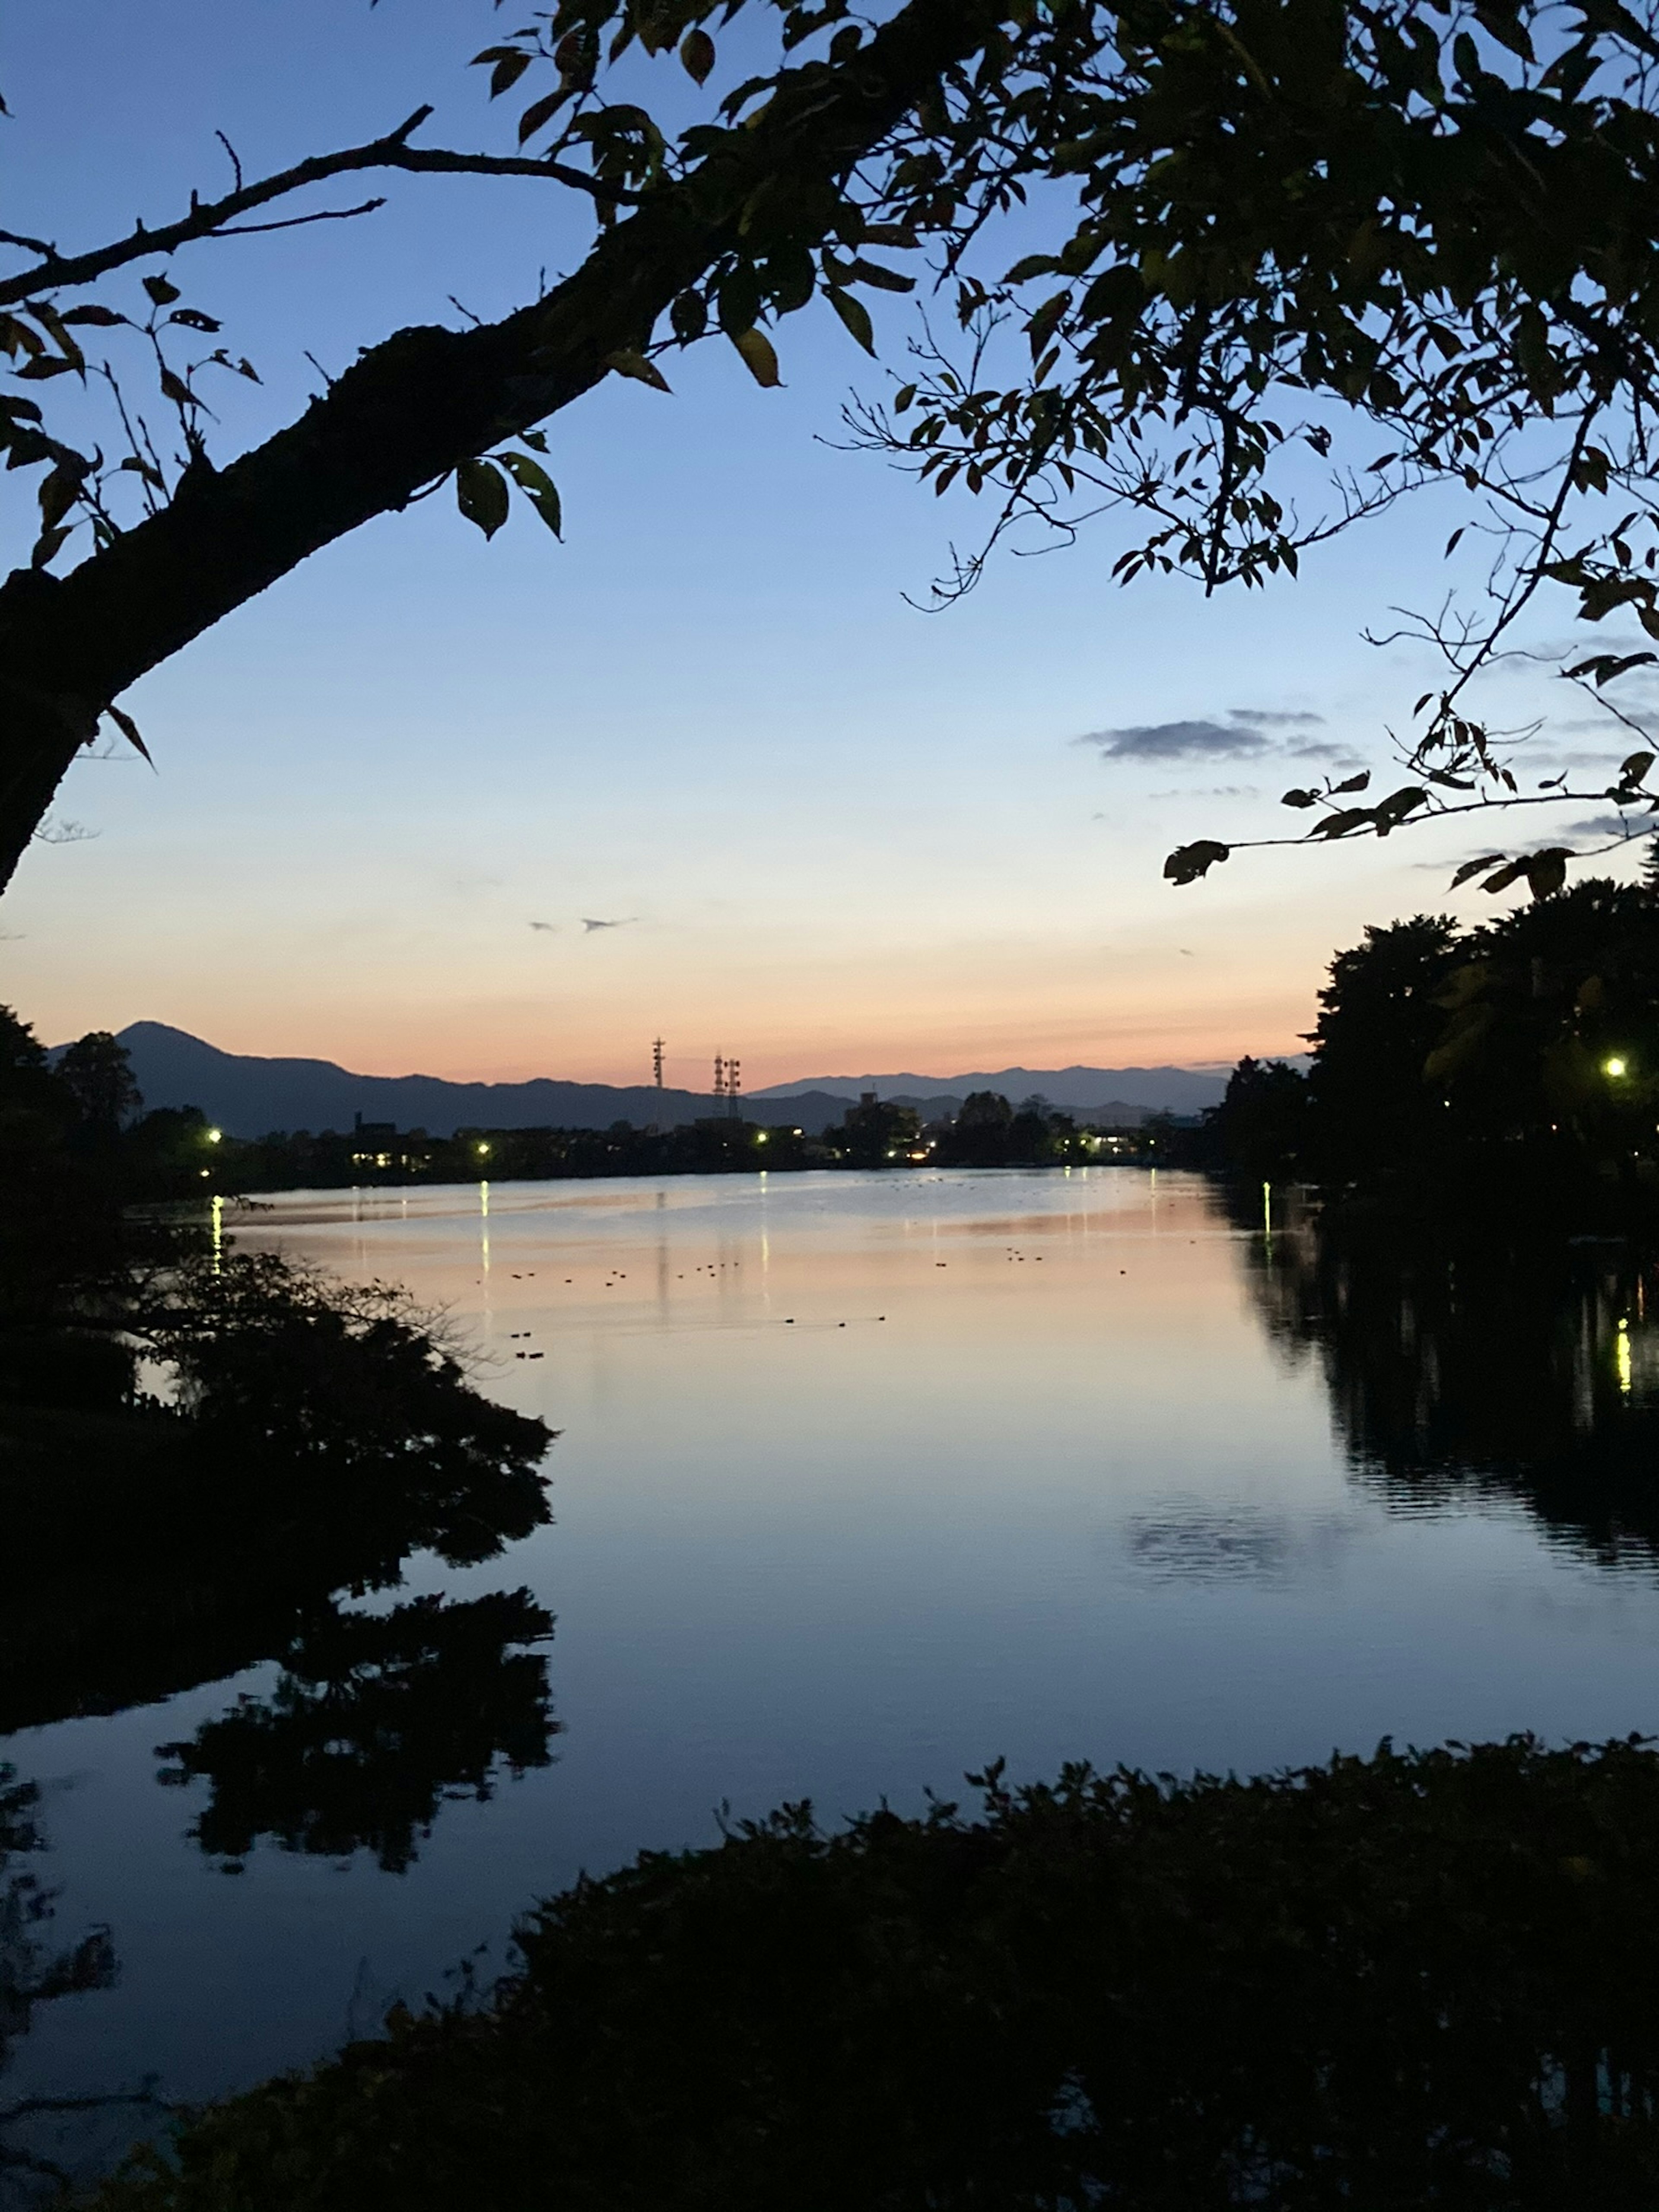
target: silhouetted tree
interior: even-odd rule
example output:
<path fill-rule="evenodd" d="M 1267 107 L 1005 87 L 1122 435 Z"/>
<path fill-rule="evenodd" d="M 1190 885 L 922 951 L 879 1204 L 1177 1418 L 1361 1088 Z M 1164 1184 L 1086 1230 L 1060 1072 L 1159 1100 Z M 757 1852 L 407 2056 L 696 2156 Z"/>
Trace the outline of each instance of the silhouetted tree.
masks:
<path fill-rule="evenodd" d="M 1618 610 L 1659 632 L 1647 423 L 1659 371 L 1650 239 L 1655 173 L 1653 31 L 1625 7 L 1520 1 L 1473 15 L 1310 0 L 1034 5 L 1030 0 L 900 0 L 873 26 L 842 1 L 750 8 L 749 82 L 659 120 L 640 57 L 677 57 L 700 90 L 715 75 L 714 0 L 565 0 L 477 56 L 500 94 L 526 81 L 512 152 L 423 146 L 426 106 L 373 141 L 313 155 L 82 252 L 8 236 L 0 334 L 20 381 L 4 389 L 0 431 L 40 509 L 32 561 L 0 587 L 0 881 L 6 878 L 82 745 L 125 689 L 322 546 L 453 478 L 462 513 L 492 534 L 518 492 L 556 530 L 561 513 L 537 428 L 612 374 L 664 387 L 660 356 L 722 332 L 763 386 L 781 380 L 770 326 L 822 294 L 860 345 L 876 343 L 860 288 L 908 291 L 915 279 L 872 255 L 932 251 L 947 294 L 890 407 L 861 410 L 854 431 L 941 491 L 957 484 L 990 506 L 982 544 L 938 587 L 946 598 L 972 585 L 990 542 L 1024 524 L 1067 533 L 1104 508 L 1135 526 L 1118 573 L 1182 571 L 1209 589 L 1295 572 L 1303 552 L 1426 484 L 1470 500 L 1469 519 L 1498 532 L 1494 601 L 1482 619 L 1422 616 L 1413 626 L 1446 655 L 1400 787 L 1367 805 L 1355 778 L 1287 793 L 1321 839 L 1394 832 L 1442 807 L 1522 804 L 1501 746 L 1466 711 L 1464 692 L 1544 584 L 1565 586 L 1591 623 Z M 369 346 L 297 419 L 237 458 L 208 453 L 213 380 L 257 372 L 167 273 L 192 242 L 361 212 L 301 197 L 335 178 L 414 173 L 535 179 L 595 214 L 593 246 L 549 293 L 477 328 L 405 328 Z M 1486 879 L 1559 884 L 1565 846 L 1507 857 Z M 1620 639 L 1575 667 L 1599 688 L 1637 665 Z M 1230 852 L 1209 838 L 1172 854 L 1167 872 L 1192 881 Z M 1615 792 L 1638 800 L 1653 756 L 1638 750 L 1616 772 Z M 110 404 L 101 443 L 85 432 L 83 385 Z M 1291 496 L 1328 456 L 1328 501 Z M 1599 799 L 1610 776 L 1526 804 Z M 87 296 L 149 264 L 139 289 Z"/>
<path fill-rule="evenodd" d="M 1366 932 L 1361 945 L 1339 953 L 1331 963 L 1329 983 L 1321 991 L 1310 1084 L 1314 1123 L 1314 1163 L 1321 1175 L 1351 1177 L 1419 1161 L 1441 1144 L 1444 1096 L 1425 1081 L 1425 1066 L 1443 1034 L 1446 1013 L 1439 997 L 1458 955 L 1457 926 L 1450 917 L 1422 916 Z"/>
<path fill-rule="evenodd" d="M 58 1079 L 74 1100 L 83 1121 L 97 1132 L 112 1135 L 136 1115 L 143 1102 L 125 1048 L 108 1031 L 89 1032 L 64 1049 L 55 1069 Z"/>
<path fill-rule="evenodd" d="M 1302 1073 L 1282 1061 L 1260 1061 L 1247 1055 L 1233 1069 L 1222 1102 L 1206 1118 L 1221 1164 L 1255 1179 L 1282 1180 L 1298 1173 L 1306 1146 L 1309 1114 L 1309 1084 Z"/>

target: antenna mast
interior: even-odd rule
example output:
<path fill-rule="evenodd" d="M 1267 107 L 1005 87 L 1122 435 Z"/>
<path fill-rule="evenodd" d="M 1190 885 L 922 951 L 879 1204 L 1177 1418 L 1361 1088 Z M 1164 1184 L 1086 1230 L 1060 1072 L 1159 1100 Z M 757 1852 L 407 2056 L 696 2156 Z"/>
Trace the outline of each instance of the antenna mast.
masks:
<path fill-rule="evenodd" d="M 740 1060 L 734 1057 L 726 1061 L 726 1091 L 729 1118 L 739 1119 Z"/>

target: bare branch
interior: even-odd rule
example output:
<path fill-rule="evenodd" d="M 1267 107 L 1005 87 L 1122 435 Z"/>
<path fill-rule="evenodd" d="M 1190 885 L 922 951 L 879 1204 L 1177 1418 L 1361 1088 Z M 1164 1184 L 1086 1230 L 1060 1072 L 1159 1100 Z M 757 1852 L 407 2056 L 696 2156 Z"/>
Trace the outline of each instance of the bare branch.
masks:
<path fill-rule="evenodd" d="M 333 220 L 348 220 L 376 211 L 386 204 L 385 196 L 377 196 L 350 208 L 319 210 L 297 216 L 259 223 L 225 226 L 210 234 L 216 237 L 224 237 L 271 233 Z"/>
<path fill-rule="evenodd" d="M 37 252 L 41 257 L 32 268 L 0 280 L 0 306 L 16 305 L 46 292 L 86 285 L 134 261 L 169 253 L 194 240 L 252 230 L 285 228 L 287 224 L 237 225 L 235 218 L 337 175 L 365 169 L 393 168 L 412 173 L 531 177 L 557 182 L 611 205 L 636 205 L 643 195 L 554 161 L 410 147 L 406 139 L 433 112 L 429 106 L 420 109 L 394 131 L 373 142 L 307 160 L 211 202 L 193 204 L 189 214 L 156 230 L 138 225 L 129 237 L 77 255 L 64 255 L 43 241 L 0 233 L 0 241 Z M 293 219 L 295 222 L 333 219 L 365 210 L 353 210 Z"/>

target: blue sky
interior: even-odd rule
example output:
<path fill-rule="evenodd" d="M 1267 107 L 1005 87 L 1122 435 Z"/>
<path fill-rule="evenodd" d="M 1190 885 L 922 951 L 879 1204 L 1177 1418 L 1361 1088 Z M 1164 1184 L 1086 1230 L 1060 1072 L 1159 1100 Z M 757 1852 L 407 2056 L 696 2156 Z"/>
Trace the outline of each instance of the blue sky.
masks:
<path fill-rule="evenodd" d="M 870 458 L 831 449 L 842 398 L 884 382 L 827 312 L 811 308 L 777 333 L 786 388 L 763 393 L 722 339 L 673 365 L 672 399 L 617 379 L 550 426 L 568 526 L 562 547 L 522 514 L 489 546 L 442 496 L 322 553 L 128 695 L 160 773 L 129 757 L 78 767 L 62 808 L 95 835 L 33 850 L 0 913 L 0 990 L 52 1038 L 150 1017 L 240 1050 L 318 1053 L 370 1071 L 640 1080 L 661 1032 L 673 1081 L 698 1081 L 714 1050 L 740 1053 L 750 1084 L 860 1068 L 1215 1060 L 1296 1048 L 1329 952 L 1369 921 L 1448 903 L 1445 879 L 1472 845 L 1456 824 L 1360 850 L 1239 857 L 1203 884 L 1173 891 L 1158 872 L 1174 842 L 1284 828 L 1277 793 L 1309 773 L 1292 749 L 1311 742 L 1375 758 L 1432 672 L 1413 649 L 1366 647 L 1358 633 L 1395 601 L 1437 596 L 1443 514 L 1402 513 L 1308 562 L 1301 583 L 1203 603 L 1188 585 L 1110 583 L 1121 538 L 1105 525 L 1073 551 L 996 563 L 973 599 L 936 617 L 907 606 L 978 518 L 965 494 L 937 501 Z M 507 22 L 481 0 L 89 0 L 70 20 L 57 0 L 11 0 L 4 64 L 9 225 L 81 246 L 167 214 L 226 179 L 222 128 L 252 173 L 387 129 L 424 99 L 438 101 L 431 143 L 502 146 L 507 127 L 465 60 Z M 580 219 L 543 185 L 403 178 L 374 217 L 190 251 L 171 272 L 266 380 L 227 392 L 223 453 L 288 420 L 327 369 L 403 323 L 500 313 L 582 251 Z M 897 362 L 908 309 L 877 310 Z M 1209 738 L 1126 738 L 1206 724 Z"/>

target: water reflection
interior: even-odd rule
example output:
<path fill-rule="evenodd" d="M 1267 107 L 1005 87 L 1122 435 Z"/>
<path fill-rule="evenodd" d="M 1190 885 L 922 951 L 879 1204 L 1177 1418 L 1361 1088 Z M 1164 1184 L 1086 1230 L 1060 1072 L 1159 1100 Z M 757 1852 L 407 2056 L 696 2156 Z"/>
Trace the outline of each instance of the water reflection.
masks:
<path fill-rule="evenodd" d="M 158 1746 L 162 1782 L 181 1787 L 205 1781 L 212 1795 L 190 1833 L 229 1871 L 238 1871 L 262 1835 L 289 1850 L 343 1859 L 367 1849 L 387 1872 L 404 1872 L 446 1799 L 489 1800 L 499 1768 L 516 1777 L 550 1762 L 553 1722 L 544 1658 L 532 1648 L 550 1639 L 553 1618 L 522 1589 L 456 1604 L 425 1596 L 380 1615 L 331 1612 L 306 1627 L 281 1656 L 284 1674 L 268 1699 L 244 1694 L 223 1717 L 203 1723 L 191 1740 Z"/>
<path fill-rule="evenodd" d="M 1125 1525 L 1122 1540 L 1128 1565 L 1141 1580 L 1160 1584 L 1251 1583 L 1281 1589 L 1330 1566 L 1352 1532 L 1349 1524 L 1335 1516 L 1315 1519 L 1231 1504 L 1174 1498 L 1154 1511 L 1131 1516 Z"/>
<path fill-rule="evenodd" d="M 18 1778 L 15 1767 L 0 1764 L 0 2075 L 6 2074 L 16 2040 L 27 2033 L 38 2008 L 61 1997 L 110 1989 L 117 1978 L 117 1965 L 109 1929 L 96 1927 L 66 1948 L 59 1947 L 50 1932 L 58 1894 L 44 1884 L 29 1863 L 46 1847 L 39 1821 L 39 1785 Z M 89 2100 L 25 2099 L 0 2104 L 0 2202 L 18 2202 L 65 2179 L 64 2171 L 29 2135 L 30 2124 L 49 2118 L 54 2107 Z"/>
<path fill-rule="evenodd" d="M 1431 1512 L 1482 1495 L 1520 1501 L 1554 1540 L 1605 1565 L 1659 1565 L 1659 1492 L 1652 1479 L 1659 1443 L 1659 1279 L 1632 1248 L 1617 1241 L 1584 1241 L 1551 1251 L 1416 1246 L 1322 1227 L 1275 1195 L 1275 1233 L 1251 1238 L 1249 1279 L 1273 1340 L 1293 1362 L 1311 1355 L 1322 1363 L 1339 1434 L 1355 1476 L 1395 1509 Z"/>

